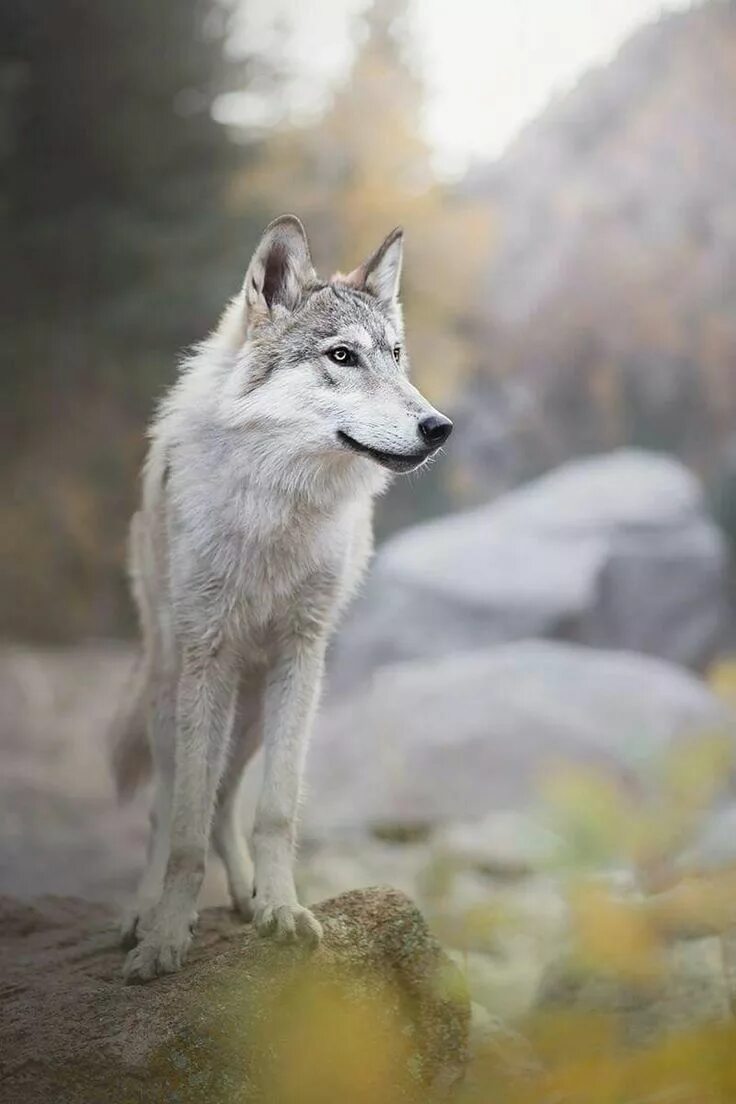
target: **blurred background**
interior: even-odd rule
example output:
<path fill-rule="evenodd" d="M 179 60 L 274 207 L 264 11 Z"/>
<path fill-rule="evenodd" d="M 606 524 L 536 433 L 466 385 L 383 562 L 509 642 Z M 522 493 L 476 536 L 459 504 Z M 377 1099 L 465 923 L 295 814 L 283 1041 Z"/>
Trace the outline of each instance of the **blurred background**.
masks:
<path fill-rule="evenodd" d="M 404 293 L 417 383 L 459 419 L 447 462 L 381 505 L 380 532 L 496 494 L 576 455 L 632 444 L 676 455 L 702 478 L 714 510 L 731 533 L 736 525 L 736 325 L 733 313 L 736 150 L 733 139 L 736 32 L 733 3 L 663 4 L 656 0 L 500 4 L 343 0 L 102 2 L 5 0 L 1 12 L 0 153 L 2 160 L 2 501 L 0 599 L 4 635 L 46 641 L 130 634 L 133 628 L 123 573 L 123 544 L 152 404 L 175 375 L 177 356 L 214 325 L 224 301 L 238 288 L 257 235 L 275 213 L 293 209 L 304 219 L 323 272 L 354 264 L 393 224 L 405 224 L 408 245 Z"/>
<path fill-rule="evenodd" d="M 398 482 L 378 507 L 379 551 L 370 581 L 333 648 L 327 697 L 312 751 L 300 878 L 311 899 L 355 885 L 390 881 L 415 895 L 446 944 L 463 956 L 478 1008 L 517 1027 L 543 1007 L 617 1008 L 635 982 L 635 1038 L 731 1023 L 736 971 L 726 936 L 736 918 L 736 806 L 732 794 L 736 686 L 733 552 L 736 542 L 736 4 L 731 0 L 556 0 L 312 0 L 4 0 L 0 6 L 1 313 L 0 678 L 0 891 L 116 897 L 131 886 L 145 842 L 145 801 L 116 810 L 106 770 L 106 733 L 129 674 L 135 628 L 123 554 L 152 405 L 175 376 L 178 356 L 213 327 L 224 302 L 237 290 L 262 227 L 284 210 L 302 217 L 321 273 L 350 269 L 398 222 L 407 230 L 403 293 L 415 381 L 457 424 L 445 456 L 420 478 Z M 666 1095 L 672 1062 L 653 1063 L 656 1100 L 732 1101 L 718 1057 L 704 1041 L 710 1084 L 681 1071 L 684 1095 Z M 564 978 L 571 936 L 588 968 L 611 983 L 605 994 Z M 599 1099 L 581 1073 L 584 1104 Z"/>

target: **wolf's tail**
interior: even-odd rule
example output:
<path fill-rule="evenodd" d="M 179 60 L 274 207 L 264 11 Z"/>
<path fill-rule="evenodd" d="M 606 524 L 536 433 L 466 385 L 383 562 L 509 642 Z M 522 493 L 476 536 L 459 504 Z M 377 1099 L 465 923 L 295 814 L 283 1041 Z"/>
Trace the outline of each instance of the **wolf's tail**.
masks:
<path fill-rule="evenodd" d="M 132 797 L 137 788 L 147 780 L 152 770 L 152 760 L 146 727 L 145 708 L 145 699 L 147 688 L 147 672 L 142 656 L 136 663 L 126 694 L 126 699 L 119 710 L 112 727 L 112 738 L 111 763 L 118 799 L 124 801 Z"/>

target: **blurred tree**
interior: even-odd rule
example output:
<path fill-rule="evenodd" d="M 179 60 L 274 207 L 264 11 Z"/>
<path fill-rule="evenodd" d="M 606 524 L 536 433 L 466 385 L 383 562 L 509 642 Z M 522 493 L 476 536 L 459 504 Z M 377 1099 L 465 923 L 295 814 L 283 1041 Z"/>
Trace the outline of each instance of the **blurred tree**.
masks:
<path fill-rule="evenodd" d="M 301 129 L 284 123 L 265 140 L 252 162 L 234 176 L 230 193 L 231 208 L 239 212 L 270 202 L 273 212 L 295 210 L 303 217 L 312 240 L 317 268 L 327 275 L 337 267 L 348 272 L 374 249 L 393 226 L 403 224 L 407 235 L 402 291 L 414 377 L 422 389 L 438 403 L 446 402 L 476 361 L 477 299 L 475 284 L 488 259 L 491 223 L 486 207 L 437 181 L 422 127 L 423 86 L 407 54 L 407 0 L 376 0 L 357 29 L 358 47 L 349 78 L 337 90 L 323 118 Z M 420 515 L 430 515 L 449 505 L 448 490 L 442 486 L 441 466 L 409 489 L 400 480 L 379 515 L 379 528 L 390 529 Z"/>
<path fill-rule="evenodd" d="M 142 442 L 141 429 L 153 396 L 172 375 L 175 351 L 212 325 L 242 263 L 221 198 L 223 182 L 243 155 L 211 116 L 212 99 L 234 76 L 222 60 L 229 10 L 214 0 L 52 0 L 7 0 L 0 9 L 0 222 L 4 281 L 0 302 L 1 408 L 3 441 L 0 588 L 4 633 L 25 636 L 108 632 L 123 623 L 128 609 L 121 566 L 124 534 Z"/>
<path fill-rule="evenodd" d="M 399 222 L 408 231 L 403 289 L 415 376 L 438 401 L 455 389 L 472 360 L 473 284 L 487 260 L 490 218 L 478 203 L 463 200 L 436 181 L 428 145 L 422 135 L 423 86 L 406 56 L 406 0 L 377 0 L 364 18 L 366 26 L 349 79 L 337 92 L 323 119 L 302 129 L 284 126 L 262 145 L 259 156 L 232 182 L 231 203 L 239 211 L 268 196 L 273 208 L 295 209 L 303 216 L 314 240 L 315 259 L 323 271 L 350 270 Z"/>

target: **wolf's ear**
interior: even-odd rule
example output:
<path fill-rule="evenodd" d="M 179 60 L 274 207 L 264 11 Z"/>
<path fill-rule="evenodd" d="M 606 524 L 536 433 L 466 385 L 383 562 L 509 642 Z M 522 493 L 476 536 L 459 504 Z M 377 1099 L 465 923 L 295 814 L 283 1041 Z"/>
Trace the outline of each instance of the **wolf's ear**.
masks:
<path fill-rule="evenodd" d="M 362 264 L 347 276 L 337 276 L 336 280 L 372 295 L 386 305 L 394 305 L 398 300 L 403 254 L 403 231 L 401 227 L 397 227 L 387 236 L 375 252 Z"/>
<path fill-rule="evenodd" d="M 253 255 L 246 274 L 244 288 L 249 325 L 272 314 L 275 309 L 281 308 L 292 312 L 301 302 L 306 287 L 316 279 L 305 230 L 299 219 L 293 215 L 283 215 L 271 222 L 265 231 Z"/>

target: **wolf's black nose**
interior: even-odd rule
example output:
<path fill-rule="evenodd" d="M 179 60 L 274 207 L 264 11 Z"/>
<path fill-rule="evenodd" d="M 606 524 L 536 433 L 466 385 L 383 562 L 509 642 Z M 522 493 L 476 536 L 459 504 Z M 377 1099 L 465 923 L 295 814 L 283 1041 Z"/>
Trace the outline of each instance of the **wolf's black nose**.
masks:
<path fill-rule="evenodd" d="M 438 448 L 448 439 L 453 428 L 453 423 L 446 417 L 439 415 L 431 415 L 420 422 L 418 427 L 421 436 L 427 445 L 433 448 Z"/>

